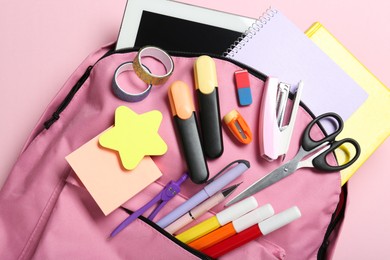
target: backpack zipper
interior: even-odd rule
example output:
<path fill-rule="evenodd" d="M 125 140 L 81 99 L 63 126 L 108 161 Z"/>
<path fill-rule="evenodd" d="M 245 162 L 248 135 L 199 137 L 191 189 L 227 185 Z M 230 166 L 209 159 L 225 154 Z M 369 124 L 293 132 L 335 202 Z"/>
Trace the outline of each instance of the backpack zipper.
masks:
<path fill-rule="evenodd" d="M 324 239 L 318 251 L 317 258 L 317 260 L 323 260 L 327 259 L 327 250 L 330 243 L 330 237 L 334 230 L 336 229 L 343 219 L 345 214 L 346 206 L 347 195 L 348 195 L 347 183 L 342 186 L 342 191 L 340 195 L 340 200 L 337 206 L 335 211 L 332 216 L 331 220 L 325 234 Z"/>
<path fill-rule="evenodd" d="M 65 98 L 61 103 L 56 110 L 52 115 L 52 117 L 48 120 L 44 122 L 44 125 L 45 129 L 49 129 L 51 126 L 53 124 L 59 119 L 62 112 L 69 104 L 72 100 L 74 96 L 78 91 L 84 83 L 87 80 L 94 65 L 89 65 L 91 66 L 88 66 L 85 72 L 72 88 Z"/>
<path fill-rule="evenodd" d="M 94 66 L 101 60 L 114 54 L 123 53 L 129 53 L 140 49 L 136 47 L 132 48 L 117 50 L 110 50 L 100 58 L 92 65 L 88 66 L 85 72 L 72 88 L 65 98 L 61 103 L 56 110 L 48 120 L 44 122 L 44 128 L 49 129 L 60 117 L 60 115 L 70 103 L 75 95 L 78 91 L 83 85 L 88 78 Z M 208 55 L 211 57 L 223 60 L 228 61 L 242 68 L 246 69 L 254 76 L 258 78 L 263 81 L 265 81 L 267 77 L 266 75 L 244 64 L 234 60 L 228 58 L 221 55 L 200 53 L 187 52 L 179 51 L 168 51 L 169 54 L 173 56 L 190 57 L 196 57 L 202 55 Z"/>
<path fill-rule="evenodd" d="M 198 257 L 202 259 L 208 260 L 214 259 L 191 247 L 177 239 L 172 235 L 159 226 L 157 224 L 141 215 L 141 216 L 137 217 L 142 221 L 149 225 L 164 236 L 180 247 Z M 129 215 L 133 213 L 132 211 L 126 208 L 122 207 L 121 207 L 125 212 L 129 214 Z"/>

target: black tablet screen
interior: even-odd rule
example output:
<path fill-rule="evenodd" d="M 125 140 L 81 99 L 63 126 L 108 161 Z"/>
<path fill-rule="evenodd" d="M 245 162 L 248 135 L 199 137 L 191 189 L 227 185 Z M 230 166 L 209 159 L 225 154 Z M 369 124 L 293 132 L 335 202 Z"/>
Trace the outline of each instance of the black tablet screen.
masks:
<path fill-rule="evenodd" d="M 222 28 L 199 23 L 145 11 L 143 11 L 137 36 L 135 46 L 140 47 L 147 45 L 153 45 L 168 50 L 173 50 L 200 53 L 223 54 L 226 50 L 242 33 Z"/>

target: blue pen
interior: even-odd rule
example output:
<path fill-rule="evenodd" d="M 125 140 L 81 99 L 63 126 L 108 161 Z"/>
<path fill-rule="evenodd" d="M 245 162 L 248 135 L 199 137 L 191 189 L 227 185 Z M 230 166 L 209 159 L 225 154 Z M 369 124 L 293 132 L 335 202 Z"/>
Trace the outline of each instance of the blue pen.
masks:
<path fill-rule="evenodd" d="M 228 165 L 223 169 L 213 178 L 209 180 L 208 184 L 199 192 L 158 221 L 156 224 L 162 228 L 166 227 L 172 223 L 177 219 L 198 205 L 202 202 L 215 194 L 228 184 L 243 174 L 246 170 L 250 168 L 250 163 L 245 160 L 238 160 L 233 162 Z M 217 178 L 220 174 L 234 163 L 238 163 L 239 164 L 229 170 L 221 176 Z"/>

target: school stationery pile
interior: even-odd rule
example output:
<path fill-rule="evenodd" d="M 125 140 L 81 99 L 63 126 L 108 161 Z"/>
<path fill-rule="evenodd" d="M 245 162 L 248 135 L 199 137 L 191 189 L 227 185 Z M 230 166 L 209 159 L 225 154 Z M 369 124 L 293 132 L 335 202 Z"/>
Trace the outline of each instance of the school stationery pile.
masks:
<path fill-rule="evenodd" d="M 316 116 L 330 111 L 337 112 L 345 121 L 363 104 L 367 97 L 367 93 L 309 39 L 289 20 L 278 10 L 270 8 L 263 15 L 248 31 L 247 35 L 239 42 L 228 50 L 227 57 L 234 59 L 250 66 L 270 76 L 278 77 L 280 81 L 292 84 L 291 92 L 294 93 L 299 82 L 303 81 L 305 85 L 305 89 L 302 94 L 302 101 Z M 333 128 L 330 124 L 326 124 L 326 129 L 331 132 Z"/>
<path fill-rule="evenodd" d="M 236 70 L 234 76 L 238 106 L 248 107 L 254 102 L 260 102 L 258 140 L 259 156 L 270 162 L 288 155 L 301 101 L 316 117 L 305 129 L 299 152 L 291 161 L 281 166 L 259 180 L 244 184 L 247 188 L 225 205 L 236 204 L 175 237 L 188 245 L 213 257 L 219 257 L 261 234 L 271 233 L 261 226 L 264 219 L 285 219 L 278 224 L 271 224 L 273 230 L 290 222 L 302 214 L 296 207 L 271 218 L 274 212 L 271 206 L 265 206 L 255 210 L 251 207 L 240 207 L 249 201 L 243 199 L 260 191 L 286 177 L 299 168 L 312 166 L 322 171 L 340 171 L 352 165 L 360 157 L 360 145 L 350 137 L 337 142 L 333 139 L 343 130 L 343 119 L 348 120 L 367 98 L 367 93 L 323 52 L 288 20 L 279 10 L 269 8 L 226 53 L 227 58 L 236 60 L 268 75 L 265 80 L 261 99 L 253 99 L 248 69 Z M 188 170 L 177 182 L 171 181 L 149 202 L 137 210 L 112 231 L 111 238 L 123 230 L 152 206 L 159 203 L 147 219 L 153 220 L 170 200 L 181 191 L 180 186 L 188 176 L 194 184 L 209 183 L 203 189 L 161 218 L 155 224 L 172 234 L 184 228 L 233 193 L 241 183 L 222 189 L 228 184 L 242 175 L 250 166 L 249 161 L 240 160 L 228 165 L 210 181 L 207 158 L 214 159 L 221 157 L 224 151 L 218 85 L 218 75 L 215 61 L 211 56 L 201 55 L 195 61 L 193 66 L 195 95 L 198 101 L 196 109 L 190 87 L 185 81 L 177 80 L 170 83 L 168 95 L 171 110 Z M 138 165 L 145 155 L 163 155 L 168 148 L 157 132 L 161 116 L 152 118 L 152 111 L 143 115 L 144 121 L 137 119 L 136 113 L 123 106 L 117 108 L 115 115 L 115 126 L 98 136 L 101 147 L 117 151 L 123 167 L 128 170 L 135 170 L 126 175 L 135 176 L 137 171 L 145 172 L 142 164 Z M 174 71 L 174 61 L 167 52 L 156 47 L 149 46 L 140 49 L 133 62 L 125 62 L 116 69 L 112 86 L 116 96 L 126 102 L 139 102 L 145 99 L 154 85 L 163 85 Z M 87 170 L 79 167 L 81 147 L 66 158 L 81 180 L 94 197 L 106 215 L 126 201 L 122 199 L 107 208 L 98 195 L 100 189 L 95 187 L 99 181 L 87 179 Z M 233 110 L 224 116 L 224 121 L 231 134 L 242 144 L 250 144 L 253 137 L 248 123 L 237 110 Z M 137 94 L 126 92 L 119 84 L 119 74 L 132 71 L 149 86 L 144 92 Z M 330 165 L 326 156 L 350 143 L 344 152 L 350 154 L 340 166 Z M 166 70 L 161 76 L 152 72 L 150 62 L 146 66 L 144 56 L 150 56 L 163 64 Z M 322 139 L 315 141 L 311 139 L 312 127 L 320 122 L 328 134 Z M 138 184 L 127 199 L 138 193 L 157 178 L 153 177 L 143 185 Z M 253 230 L 243 238 L 241 232 L 249 228 Z M 287 100 L 291 93 L 295 93 L 293 104 Z M 314 154 L 303 162 L 299 160 L 310 153 Z M 239 164 L 222 174 L 233 163 Z M 250 227 L 257 223 L 259 232 Z M 196 111 L 198 107 L 199 113 L 199 127 Z M 150 127 L 143 122 L 148 118 Z M 311 29 L 311 36 L 317 30 Z M 324 113 L 332 110 L 338 113 Z M 114 194 L 107 197 L 119 197 Z M 154 176 L 148 171 L 147 176 Z"/>
<path fill-rule="evenodd" d="M 380 104 L 388 106 L 389 92 L 322 27 L 317 23 L 307 32 L 312 41 L 296 28 L 279 10 L 269 8 L 227 52 L 227 56 L 186 53 L 162 50 L 158 45 L 117 51 L 111 46 L 98 51 L 86 60 L 62 90 L 69 92 L 62 102 L 55 100 L 45 115 L 45 131 L 30 143 L 13 173 L 20 185 L 10 185 L 0 199 L 5 208 L 0 213 L 1 223 L 5 223 L 6 244 L 12 244 L 14 249 L 6 250 L 7 258 L 124 258 L 184 258 L 217 258 L 236 259 L 260 256 L 267 258 L 311 259 L 323 256 L 334 228 L 342 217 L 345 202 L 340 186 L 340 171 L 352 170 L 342 176 L 342 184 L 389 133 L 389 123 L 377 123 L 358 133 L 357 124 L 379 108 L 373 99 L 381 95 Z M 30 214 L 28 219 L 13 226 L 12 217 L 21 212 Z M 377 131 L 375 145 L 369 146 L 368 136 L 372 130 Z M 374 91 L 366 86 L 368 81 L 376 83 Z M 76 239 L 78 243 L 63 243 L 64 239 Z M 58 246 L 54 253 L 45 244 Z M 21 202 L 35 207 L 18 207 Z M 360 154 L 360 142 L 367 150 Z M 389 116 L 388 111 L 377 115 Z M 224 202 L 231 195 L 232 201 Z M 6 230 L 11 225 L 12 233 Z"/>
<path fill-rule="evenodd" d="M 345 127 L 339 138 L 352 137 L 358 141 L 361 147 L 361 154 L 356 163 L 341 171 L 341 185 L 345 184 L 357 170 L 390 134 L 390 125 L 389 120 L 382 120 L 390 117 L 390 91 L 369 71 L 328 31 L 320 23 L 316 23 L 305 33 L 309 38 L 305 37 L 291 21 L 278 10 L 270 8 L 257 21 L 249 30 L 249 34 L 228 50 L 227 57 L 243 62 L 269 75 L 276 75 L 283 81 L 297 84 L 301 79 L 306 84 L 302 96 L 302 102 L 316 115 L 329 111 L 337 112 L 345 120 Z M 350 155 L 346 147 L 336 151 L 338 160 L 342 163 L 349 160 Z M 328 122 L 321 122 L 327 130 L 333 129 Z"/>

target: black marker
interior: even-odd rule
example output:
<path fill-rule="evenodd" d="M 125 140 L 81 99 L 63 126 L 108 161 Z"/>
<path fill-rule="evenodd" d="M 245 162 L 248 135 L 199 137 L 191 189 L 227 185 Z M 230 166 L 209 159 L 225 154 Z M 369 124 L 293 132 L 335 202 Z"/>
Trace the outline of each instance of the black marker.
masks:
<path fill-rule="evenodd" d="M 210 158 L 217 158 L 221 156 L 223 152 L 223 144 L 220 112 L 216 66 L 214 60 L 208 56 L 201 56 L 195 61 L 194 68 L 195 84 L 199 108 L 199 113 L 202 137 L 203 139 L 203 147 L 205 155 Z"/>
<path fill-rule="evenodd" d="M 181 81 L 176 81 L 171 84 L 169 91 L 169 99 L 172 112 L 175 123 L 180 136 L 181 143 L 188 169 L 189 176 L 192 181 L 197 184 L 203 183 L 207 181 L 209 176 L 208 167 L 203 152 L 199 133 L 197 123 L 195 111 L 191 93 L 187 84 Z"/>

